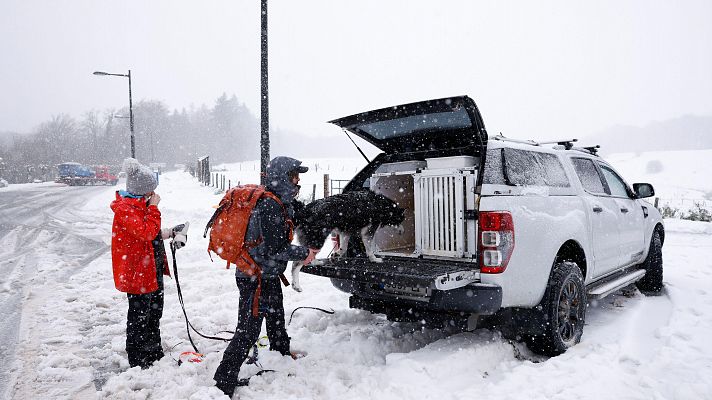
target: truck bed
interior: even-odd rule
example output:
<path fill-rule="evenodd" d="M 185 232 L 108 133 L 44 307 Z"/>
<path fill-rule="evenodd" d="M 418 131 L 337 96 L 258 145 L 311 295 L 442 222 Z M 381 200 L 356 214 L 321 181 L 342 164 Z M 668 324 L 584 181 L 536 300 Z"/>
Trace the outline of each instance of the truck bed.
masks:
<path fill-rule="evenodd" d="M 319 260 L 324 261 L 324 265 L 309 265 L 303 267 L 302 272 L 325 277 L 376 284 L 445 290 L 455 289 L 476 281 L 479 277 L 479 271 L 475 262 L 461 262 L 445 260 L 415 259 L 400 257 L 385 257 L 383 263 L 374 263 L 365 258 L 346 258 Z"/>

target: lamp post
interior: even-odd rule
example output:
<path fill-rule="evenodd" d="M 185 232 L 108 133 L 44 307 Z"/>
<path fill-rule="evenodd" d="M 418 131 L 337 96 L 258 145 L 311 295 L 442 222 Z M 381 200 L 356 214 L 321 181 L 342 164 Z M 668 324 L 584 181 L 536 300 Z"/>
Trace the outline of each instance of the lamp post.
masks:
<path fill-rule="evenodd" d="M 132 71 L 128 70 L 128 74 L 117 74 L 98 71 L 93 72 L 93 75 L 102 76 L 119 76 L 128 78 L 129 102 L 130 133 L 131 153 L 131 157 L 135 159 L 135 149 L 134 126 L 134 122 L 132 108 L 132 102 L 131 79 L 131 72 Z"/>
<path fill-rule="evenodd" d="M 268 39 L 267 30 L 268 26 L 267 11 L 267 0 L 262 0 L 261 3 L 261 147 L 261 181 L 262 185 L 266 185 L 267 181 L 266 172 L 267 164 L 269 163 L 270 151 L 269 135 L 268 96 Z"/>

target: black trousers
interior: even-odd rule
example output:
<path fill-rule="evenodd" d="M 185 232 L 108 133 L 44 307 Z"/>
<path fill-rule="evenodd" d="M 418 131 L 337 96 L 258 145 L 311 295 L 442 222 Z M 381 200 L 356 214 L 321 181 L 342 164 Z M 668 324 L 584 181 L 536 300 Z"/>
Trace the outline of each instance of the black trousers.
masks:
<path fill-rule="evenodd" d="M 131 367 L 140 366 L 144 369 L 163 357 L 160 332 L 160 320 L 162 316 L 164 303 L 164 287 L 162 269 L 157 273 L 158 285 L 158 290 L 145 294 L 127 294 L 129 306 L 127 315 L 126 342 L 126 350 Z"/>
<path fill-rule="evenodd" d="M 237 384 L 240 367 L 246 359 L 250 349 L 259 338 L 263 319 L 266 319 L 266 327 L 271 350 L 279 351 L 283 355 L 290 355 L 290 339 L 286 331 L 281 282 L 278 276 L 263 276 L 258 317 L 253 317 L 252 312 L 252 303 L 257 286 L 257 279 L 241 278 L 236 279 L 240 295 L 238 321 L 234 336 L 225 351 L 221 362 L 215 373 L 214 378 L 219 388 L 225 392 L 232 392 Z"/>

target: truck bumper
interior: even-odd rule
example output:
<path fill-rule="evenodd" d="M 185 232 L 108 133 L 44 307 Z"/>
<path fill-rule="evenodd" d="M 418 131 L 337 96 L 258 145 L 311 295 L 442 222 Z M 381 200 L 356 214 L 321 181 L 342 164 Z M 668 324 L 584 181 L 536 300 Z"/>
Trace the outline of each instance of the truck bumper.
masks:
<path fill-rule="evenodd" d="M 448 290 L 432 290 L 432 294 L 427 298 L 418 299 L 406 298 L 395 295 L 382 295 L 363 290 L 362 286 L 355 282 L 346 280 L 332 279 L 332 283 L 339 289 L 353 294 L 350 299 L 350 307 L 367 310 L 376 313 L 390 314 L 390 313 L 416 309 L 431 312 L 450 312 L 487 315 L 495 314 L 500 308 L 502 301 L 502 290 L 499 286 L 474 283 L 460 288 Z"/>

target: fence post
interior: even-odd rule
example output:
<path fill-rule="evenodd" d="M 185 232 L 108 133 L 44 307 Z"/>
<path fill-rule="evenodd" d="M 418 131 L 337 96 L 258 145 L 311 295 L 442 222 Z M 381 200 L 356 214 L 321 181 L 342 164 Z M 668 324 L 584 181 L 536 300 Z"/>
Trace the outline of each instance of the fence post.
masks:
<path fill-rule="evenodd" d="M 316 187 L 316 184 L 313 184 L 313 189 L 311 199 L 312 203 L 315 199 Z"/>
<path fill-rule="evenodd" d="M 654 201 L 654 207 L 659 210 L 659 199 L 657 196 Z"/>
<path fill-rule="evenodd" d="M 329 195 L 329 182 L 330 184 L 329 174 L 324 174 L 324 198 L 328 197 Z"/>
<path fill-rule="evenodd" d="M 228 180 L 228 190 L 232 189 L 231 188 L 231 180 Z"/>

